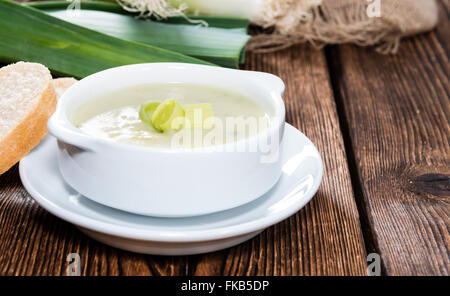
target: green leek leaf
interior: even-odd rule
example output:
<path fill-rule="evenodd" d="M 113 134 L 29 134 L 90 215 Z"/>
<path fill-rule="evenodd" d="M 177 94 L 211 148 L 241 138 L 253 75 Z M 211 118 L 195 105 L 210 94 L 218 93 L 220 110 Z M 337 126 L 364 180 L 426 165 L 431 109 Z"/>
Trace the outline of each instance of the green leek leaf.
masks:
<path fill-rule="evenodd" d="M 51 15 L 69 22 L 119 38 L 148 44 L 208 61 L 223 66 L 237 68 L 244 60 L 245 46 L 250 36 L 245 33 L 246 27 L 238 27 L 229 29 L 213 27 L 202 27 L 179 23 L 164 23 L 141 19 L 137 19 L 131 16 L 116 12 L 116 8 L 123 10 L 118 4 L 98 2 L 82 2 L 85 6 L 75 12 L 71 13 L 62 8 L 67 7 L 67 3 L 53 2 L 46 5 L 34 5 L 34 7 L 39 8 Z"/>
<path fill-rule="evenodd" d="M 73 76 L 77 78 L 81 78 L 102 70 L 122 65 L 153 62 L 179 62 L 203 64 L 210 64 L 210 63 L 175 52 L 148 45 L 121 39 L 63 21 L 34 8 L 25 6 L 6 0 L 0 0 L 0 60 L 7 62 L 21 61 L 37 62 L 45 65 L 56 73 Z"/>

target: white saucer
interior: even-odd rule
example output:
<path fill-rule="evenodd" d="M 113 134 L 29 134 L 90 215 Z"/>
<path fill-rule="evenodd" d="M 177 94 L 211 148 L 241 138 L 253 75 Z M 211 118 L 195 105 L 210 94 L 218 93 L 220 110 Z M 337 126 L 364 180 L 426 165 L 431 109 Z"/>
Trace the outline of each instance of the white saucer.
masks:
<path fill-rule="evenodd" d="M 282 153 L 283 173 L 278 183 L 267 193 L 255 201 L 237 208 L 209 215 L 185 218 L 159 218 L 137 215 L 110 208 L 94 202 L 82 196 L 66 184 L 59 172 L 56 155 L 56 139 L 49 135 L 20 162 L 20 174 L 22 182 L 28 192 L 43 208 L 62 219 L 74 224 L 87 235 L 106 244 L 119 248 L 140 253 L 163 255 L 184 255 L 210 252 L 236 245 L 255 236 L 266 228 L 279 222 L 296 213 L 313 197 L 319 187 L 323 173 L 322 159 L 316 148 L 307 137 L 287 123 L 284 140 L 286 145 Z"/>

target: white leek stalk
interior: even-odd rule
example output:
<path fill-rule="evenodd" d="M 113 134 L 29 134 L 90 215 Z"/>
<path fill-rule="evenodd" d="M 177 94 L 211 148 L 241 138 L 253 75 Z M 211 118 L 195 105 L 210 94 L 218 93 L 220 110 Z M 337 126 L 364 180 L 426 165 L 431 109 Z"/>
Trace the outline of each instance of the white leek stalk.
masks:
<path fill-rule="evenodd" d="M 279 32 L 288 33 L 300 23 L 306 23 L 312 18 L 311 13 L 311 8 L 321 4 L 322 0 L 117 0 L 126 10 L 138 12 L 145 15 L 154 15 L 158 17 L 178 16 L 184 13 L 189 13 L 221 17 L 230 17 L 247 18 L 253 23 L 265 27 L 276 26 Z"/>
<path fill-rule="evenodd" d="M 175 7 L 179 7 L 184 4 L 187 9 L 186 12 L 196 14 L 226 17 L 234 17 L 250 19 L 250 20 L 256 18 L 260 14 L 264 7 L 266 0 L 169 0 L 168 2 Z"/>

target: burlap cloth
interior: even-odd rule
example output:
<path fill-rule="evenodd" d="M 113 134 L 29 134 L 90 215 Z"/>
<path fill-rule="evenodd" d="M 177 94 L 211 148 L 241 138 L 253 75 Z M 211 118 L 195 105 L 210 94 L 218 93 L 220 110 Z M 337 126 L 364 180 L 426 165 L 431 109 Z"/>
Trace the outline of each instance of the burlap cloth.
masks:
<path fill-rule="evenodd" d="M 252 21 L 262 27 L 274 27 L 274 32 L 258 34 L 251 39 L 247 47 L 250 51 L 263 52 L 279 50 L 300 43 L 308 42 L 319 48 L 327 44 L 353 43 L 363 46 L 374 45 L 376 50 L 382 53 L 393 53 L 397 52 L 401 38 L 407 36 L 431 30 L 436 26 L 438 19 L 438 10 L 436 0 L 287 0 L 267 0 L 270 7 L 262 17 Z"/>

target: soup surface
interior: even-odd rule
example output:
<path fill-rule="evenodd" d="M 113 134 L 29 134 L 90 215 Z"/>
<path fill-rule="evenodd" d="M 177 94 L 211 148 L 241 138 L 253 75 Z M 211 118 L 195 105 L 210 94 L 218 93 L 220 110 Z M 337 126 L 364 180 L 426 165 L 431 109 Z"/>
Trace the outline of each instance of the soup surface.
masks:
<path fill-rule="evenodd" d="M 185 147 L 197 147 L 215 145 L 232 142 L 246 138 L 256 134 L 262 130 L 267 128 L 271 119 L 271 114 L 256 102 L 246 97 L 228 90 L 200 85 L 172 83 L 174 84 L 158 84 L 134 86 L 102 95 L 79 107 L 73 114 L 71 120 L 73 124 L 87 134 L 101 138 L 128 144 L 137 145 L 163 147 L 173 147 L 177 145 Z M 182 105 L 208 103 L 213 107 L 215 127 L 207 129 L 193 129 L 184 127 L 179 130 L 171 130 L 160 132 L 140 119 L 139 112 L 141 104 L 148 102 L 162 102 L 168 99 L 175 99 Z"/>

